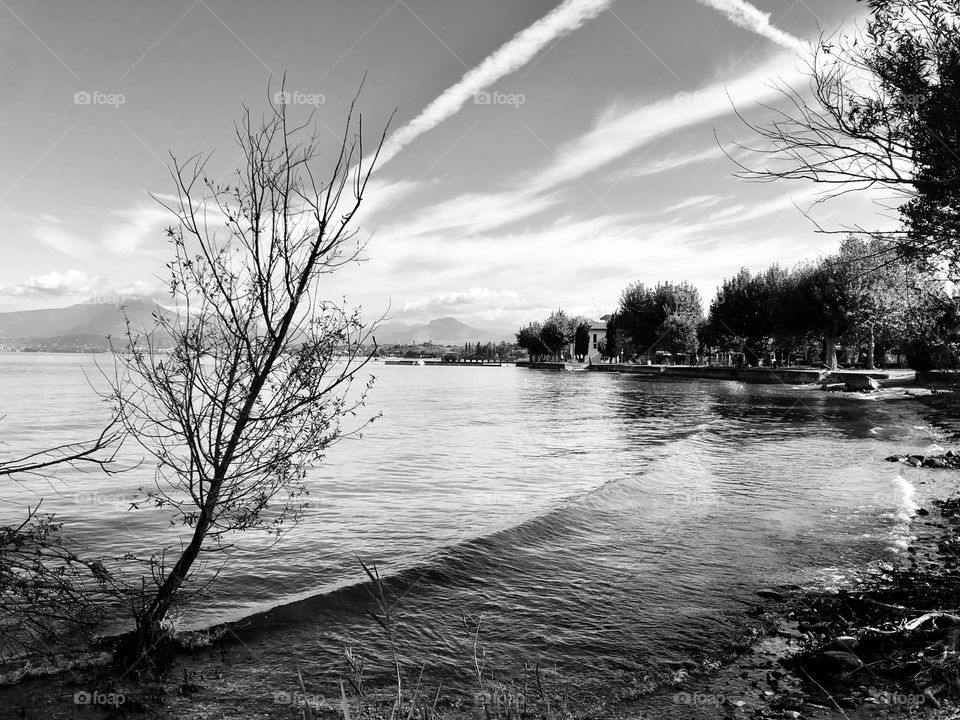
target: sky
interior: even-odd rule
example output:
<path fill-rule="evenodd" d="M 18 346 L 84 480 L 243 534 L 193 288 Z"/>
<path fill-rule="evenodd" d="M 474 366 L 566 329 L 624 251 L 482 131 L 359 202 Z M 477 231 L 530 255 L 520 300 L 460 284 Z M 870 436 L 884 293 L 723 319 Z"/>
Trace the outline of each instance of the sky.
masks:
<path fill-rule="evenodd" d="M 131 296 L 164 297 L 170 214 L 151 197 L 171 194 L 170 159 L 211 152 L 210 173 L 227 178 L 240 160 L 232 131 L 244 105 L 262 113 L 285 73 L 289 111 L 304 119 L 311 110 L 328 151 L 342 130 L 346 109 L 363 81 L 358 103 L 370 141 L 396 111 L 356 229 L 366 242 L 365 261 L 324 279 L 326 296 L 359 305 L 367 317 L 414 323 L 450 315 L 475 326 L 512 329 L 559 308 L 596 318 L 615 309 L 620 293 L 630 282 L 691 281 L 708 303 L 721 281 L 745 267 L 757 272 L 774 262 L 788 265 L 835 250 L 839 236 L 820 233 L 805 213 L 818 189 L 795 183 L 753 183 L 734 177 L 734 143 L 756 141 L 733 107 L 759 122 L 769 115 L 758 103 L 777 103 L 776 82 L 805 87 L 802 72 L 811 40 L 861 19 L 864 5 L 850 0 L 348 0 L 254 2 L 250 0 L 172 0 L 163 3 L 0 0 L 0 119 L 6 139 L 0 173 L 0 311 L 61 307 L 84 301 L 116 302 Z M 811 210 L 820 226 L 840 227 L 868 221 L 876 209 L 868 197 L 849 195 Z"/>

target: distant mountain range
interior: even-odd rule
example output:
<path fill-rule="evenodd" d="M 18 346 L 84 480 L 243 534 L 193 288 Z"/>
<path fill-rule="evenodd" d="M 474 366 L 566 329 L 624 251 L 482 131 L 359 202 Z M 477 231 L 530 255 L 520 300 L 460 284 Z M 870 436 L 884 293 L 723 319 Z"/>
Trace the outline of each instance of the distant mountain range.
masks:
<path fill-rule="evenodd" d="M 15 346 L 36 349 L 66 349 L 79 348 L 88 349 L 107 348 L 107 335 L 117 338 L 126 332 L 124 315 L 115 303 L 82 303 L 63 308 L 0 313 L 0 343 L 6 347 Z M 153 324 L 152 316 L 158 309 L 157 303 L 146 299 L 131 298 L 123 304 L 133 329 L 151 328 Z"/>
<path fill-rule="evenodd" d="M 116 304 L 83 303 L 63 308 L 0 313 L 0 347 L 41 350 L 106 349 L 108 335 L 118 339 L 125 331 L 124 317 Z M 464 343 L 514 341 L 514 333 L 503 329 L 482 329 L 472 327 L 451 317 L 446 317 L 421 324 L 385 323 L 374 332 L 378 344 L 417 344 L 429 341 L 438 344 L 460 345 Z M 159 310 L 156 301 L 141 298 L 125 301 L 124 306 L 133 328 L 148 328 L 153 326 L 152 314 Z"/>
<path fill-rule="evenodd" d="M 467 342 L 515 342 L 515 333 L 502 329 L 478 328 L 472 327 L 452 317 L 445 317 L 421 324 L 385 323 L 373 331 L 378 344 L 417 344 L 429 341 L 436 344 L 458 345 Z"/>

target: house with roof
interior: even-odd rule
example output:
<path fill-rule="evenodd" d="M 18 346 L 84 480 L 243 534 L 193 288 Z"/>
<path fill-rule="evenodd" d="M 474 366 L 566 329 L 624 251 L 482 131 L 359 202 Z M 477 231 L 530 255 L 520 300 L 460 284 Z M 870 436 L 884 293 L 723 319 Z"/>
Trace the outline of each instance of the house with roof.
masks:
<path fill-rule="evenodd" d="M 611 316 L 606 315 L 597 320 L 590 320 L 588 329 L 589 337 L 588 351 L 583 363 L 596 363 L 600 361 L 601 357 L 601 347 L 605 341 L 606 337 L 606 333 L 607 323 Z M 576 360 L 575 349 L 575 343 L 572 341 L 567 349 L 567 356 L 575 361 Z"/>

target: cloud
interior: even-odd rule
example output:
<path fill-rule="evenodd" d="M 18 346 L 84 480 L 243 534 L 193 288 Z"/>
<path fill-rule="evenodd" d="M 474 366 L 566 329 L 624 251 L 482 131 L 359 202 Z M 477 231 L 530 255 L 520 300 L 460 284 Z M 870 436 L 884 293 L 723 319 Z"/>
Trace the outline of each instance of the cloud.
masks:
<path fill-rule="evenodd" d="M 492 83 L 529 63 L 544 47 L 574 31 L 612 5 L 613 0 L 565 0 L 562 4 L 542 18 L 518 33 L 510 40 L 469 71 L 455 84 L 442 93 L 423 109 L 421 113 L 387 138 L 381 150 L 378 165 L 382 167 L 414 140 L 454 115 L 474 96 Z"/>
<path fill-rule="evenodd" d="M 92 232 L 81 234 L 66 228 L 60 219 L 46 213 L 26 220 L 31 234 L 38 241 L 67 256 L 84 260 L 106 253 L 125 257 L 138 256 L 147 253 L 166 252 L 167 248 L 163 232 L 164 226 L 171 224 L 173 219 L 168 210 L 157 206 L 144 206 L 129 209 L 115 210 L 109 213 L 110 220 Z"/>
<path fill-rule="evenodd" d="M 723 200 L 722 196 L 714 195 L 701 195 L 689 197 L 677 203 L 662 210 L 662 213 L 676 212 L 677 211 L 694 207 L 701 207 L 705 208 L 715 205 Z"/>
<path fill-rule="evenodd" d="M 130 256 L 153 251 L 167 251 L 167 246 L 163 232 L 164 227 L 174 223 L 174 219 L 169 211 L 159 206 L 148 206 L 134 209 L 115 211 L 112 215 L 115 219 L 104 227 L 100 234 L 100 243 L 107 251 L 123 256 Z"/>
<path fill-rule="evenodd" d="M 75 269 L 71 269 L 64 272 L 52 271 L 42 275 L 33 276 L 18 285 L 0 288 L 0 293 L 7 295 L 35 297 L 58 297 L 96 294 L 106 286 L 106 280 L 102 276 L 89 274 Z"/>
<path fill-rule="evenodd" d="M 774 79 L 789 85 L 802 80 L 804 76 L 793 54 L 780 54 L 760 67 L 729 81 L 717 81 L 692 93 L 683 93 L 630 109 L 603 113 L 593 129 L 560 147 L 556 161 L 529 180 L 530 186 L 541 191 L 579 178 L 641 147 L 676 131 L 733 113 L 732 101 L 739 105 L 767 101 L 778 96 L 781 92 L 774 84 Z"/>
<path fill-rule="evenodd" d="M 494 323 L 508 318 L 512 321 L 518 312 L 530 311 L 537 308 L 537 303 L 519 292 L 505 289 L 501 290 L 482 287 L 474 287 L 464 291 L 444 292 L 410 301 L 404 303 L 400 311 L 395 314 L 397 318 L 426 321 L 445 316 L 453 316 L 468 323 Z"/>
<path fill-rule="evenodd" d="M 54 271 L 31 277 L 21 283 L 10 286 L 0 286 L 0 295 L 38 299 L 61 300 L 78 299 L 101 303 L 117 303 L 125 298 L 154 296 L 158 294 L 157 288 L 153 283 L 140 280 L 135 280 L 122 287 L 113 286 L 104 276 L 75 269 L 69 269 L 63 272 Z"/>
<path fill-rule="evenodd" d="M 664 173 L 690 165 L 725 158 L 723 151 L 715 146 L 703 151 L 681 155 L 676 154 L 634 166 L 626 173 L 630 177 L 642 177 Z"/>
<path fill-rule="evenodd" d="M 805 46 L 802 40 L 772 25 L 770 21 L 770 14 L 762 11 L 744 0 L 698 0 L 701 4 L 716 10 L 723 14 L 734 24 L 771 40 L 781 46 L 801 51 Z"/>

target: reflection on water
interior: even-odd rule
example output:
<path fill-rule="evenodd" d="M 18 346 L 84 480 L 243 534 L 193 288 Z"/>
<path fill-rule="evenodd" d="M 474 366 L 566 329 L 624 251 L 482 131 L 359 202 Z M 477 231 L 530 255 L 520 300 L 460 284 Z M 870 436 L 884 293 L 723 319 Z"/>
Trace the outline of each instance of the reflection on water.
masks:
<path fill-rule="evenodd" d="M 244 538 L 202 606 L 186 609 L 178 620 L 184 628 L 247 617 L 234 629 L 243 651 L 234 670 L 265 687 L 297 663 L 314 683 L 331 679 L 344 644 L 365 646 L 375 655 L 385 650 L 362 609 L 367 597 L 356 556 L 377 564 L 397 598 L 405 654 L 454 680 L 467 664 L 468 645 L 460 613 L 483 614 L 483 638 L 491 661 L 508 670 L 539 658 L 593 688 L 614 685 L 671 660 L 708 655 L 731 636 L 756 587 L 781 582 L 820 583 L 882 557 L 902 539 L 904 516 L 895 512 L 904 494 L 898 467 L 882 462 L 891 441 L 922 444 L 922 434 L 885 405 L 811 390 L 716 381 L 669 381 L 599 373 L 543 373 L 513 368 L 379 367 L 368 407 L 384 415 L 360 440 L 343 441 L 311 475 L 311 503 L 301 527 L 273 550 L 257 537 Z M 0 356 L 0 409 L 8 416 L 3 429 L 13 451 L 94 433 L 104 411 L 86 384 L 78 356 Z M 147 550 L 172 539 L 166 516 L 155 511 L 124 511 L 151 473 L 146 467 L 119 479 L 85 475 L 43 504 L 60 515 L 71 533 L 100 553 L 117 554 L 130 548 Z M 22 488 L 4 488 L 5 514 L 37 499 Z"/>

